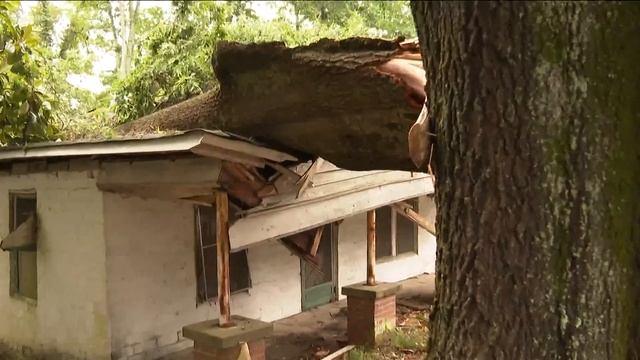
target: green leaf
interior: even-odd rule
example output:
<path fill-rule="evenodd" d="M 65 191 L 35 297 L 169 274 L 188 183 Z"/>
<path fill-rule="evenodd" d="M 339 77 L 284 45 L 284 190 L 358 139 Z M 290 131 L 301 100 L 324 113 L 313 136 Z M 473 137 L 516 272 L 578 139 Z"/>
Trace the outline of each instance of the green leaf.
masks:
<path fill-rule="evenodd" d="M 7 73 L 10 70 L 11 66 L 6 61 L 6 59 L 3 59 L 2 63 L 0 63 L 0 73 L 5 74 L 3 73 Z"/>
<path fill-rule="evenodd" d="M 8 53 L 7 58 L 7 63 L 10 65 L 12 65 L 17 63 L 22 60 L 23 53 L 19 50 L 16 51 Z"/>
<path fill-rule="evenodd" d="M 24 101 L 21 105 L 19 109 L 19 115 L 24 115 L 28 113 L 29 109 L 29 105 L 28 101 Z"/>

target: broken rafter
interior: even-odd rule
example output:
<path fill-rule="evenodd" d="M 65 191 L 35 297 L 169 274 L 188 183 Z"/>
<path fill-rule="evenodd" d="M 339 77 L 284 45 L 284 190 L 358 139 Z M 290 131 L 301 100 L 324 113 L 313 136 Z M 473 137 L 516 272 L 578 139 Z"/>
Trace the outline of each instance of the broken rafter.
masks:
<path fill-rule="evenodd" d="M 404 202 L 400 202 L 391 205 L 392 208 L 399 214 L 405 217 L 435 236 L 436 232 L 435 225 L 428 220 L 424 217 L 415 211 L 411 205 Z"/>
<path fill-rule="evenodd" d="M 309 252 L 312 257 L 315 257 L 317 254 L 322 237 L 324 228 L 324 226 L 319 226 L 316 230 L 313 241 L 312 246 Z"/>
<path fill-rule="evenodd" d="M 301 183 L 300 187 L 298 191 L 297 195 L 298 199 L 304 192 L 311 183 L 313 177 L 318 171 L 324 162 L 323 158 L 318 158 L 304 174 L 298 181 L 297 183 Z"/>

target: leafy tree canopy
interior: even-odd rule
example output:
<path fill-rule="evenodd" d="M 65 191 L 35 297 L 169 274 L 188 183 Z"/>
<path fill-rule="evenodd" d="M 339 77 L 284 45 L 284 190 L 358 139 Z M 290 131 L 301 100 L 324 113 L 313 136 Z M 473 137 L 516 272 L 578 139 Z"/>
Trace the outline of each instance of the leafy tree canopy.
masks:
<path fill-rule="evenodd" d="M 415 32 L 407 1 L 275 1 L 258 4 L 273 11 L 270 20 L 258 11 L 256 4 L 248 1 L 172 1 L 170 7 L 141 6 L 140 0 L 57 2 L 42 0 L 31 4 L 29 13 L 21 14 L 19 1 L 0 2 L 0 144 L 62 138 L 109 137 L 115 124 L 129 121 L 189 98 L 217 86 L 211 65 L 216 43 L 221 40 L 246 42 L 281 41 L 292 47 L 313 42 L 325 37 L 342 38 L 353 36 L 367 36 L 393 38 L 398 36 L 415 37 Z M 106 59 L 113 59 L 112 69 L 99 74 L 103 87 L 102 91 L 82 85 L 82 79 L 96 77 L 95 66 Z M 30 25 L 18 26 L 19 18 Z"/>

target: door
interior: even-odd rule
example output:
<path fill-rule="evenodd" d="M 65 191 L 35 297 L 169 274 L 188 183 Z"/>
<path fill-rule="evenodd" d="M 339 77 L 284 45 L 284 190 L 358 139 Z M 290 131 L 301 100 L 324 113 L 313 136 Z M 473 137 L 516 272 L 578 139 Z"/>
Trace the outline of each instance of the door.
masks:
<path fill-rule="evenodd" d="M 324 227 L 317 254 L 318 264 L 301 259 L 302 297 L 302 309 L 306 310 L 329 303 L 337 299 L 337 235 L 337 225 L 329 224 Z"/>

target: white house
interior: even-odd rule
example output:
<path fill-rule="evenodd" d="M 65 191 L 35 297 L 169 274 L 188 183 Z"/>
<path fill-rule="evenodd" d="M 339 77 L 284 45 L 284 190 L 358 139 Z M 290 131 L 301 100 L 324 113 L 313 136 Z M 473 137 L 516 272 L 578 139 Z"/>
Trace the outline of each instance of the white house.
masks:
<path fill-rule="evenodd" d="M 214 194 L 222 191 L 229 200 L 229 210 L 231 313 L 271 322 L 340 298 L 340 287 L 366 280 L 366 211 L 377 209 L 377 277 L 384 281 L 396 281 L 435 270 L 435 238 L 389 205 L 403 201 L 427 219 L 436 211 L 429 195 L 433 189 L 429 175 L 397 171 L 356 172 L 339 169 L 321 159 L 304 162 L 290 155 L 223 132 L 195 130 L 165 136 L 80 143 L 52 143 L 0 149 L 0 239 L 4 239 L 0 256 L 0 357 L 24 354 L 26 358 L 111 360 L 116 359 L 153 359 L 192 345 L 180 332 L 185 325 L 217 317 L 216 234 Z"/>

